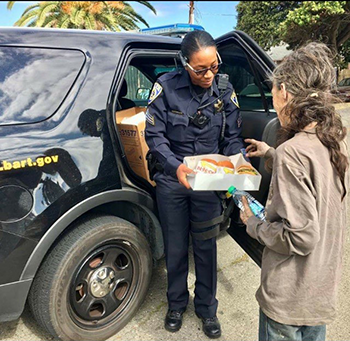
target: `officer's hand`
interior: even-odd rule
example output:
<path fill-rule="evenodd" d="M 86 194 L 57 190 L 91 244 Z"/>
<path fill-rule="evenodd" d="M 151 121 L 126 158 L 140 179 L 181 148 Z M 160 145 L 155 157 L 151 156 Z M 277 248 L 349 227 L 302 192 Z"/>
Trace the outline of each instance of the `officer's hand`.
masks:
<path fill-rule="evenodd" d="M 242 196 L 242 202 L 244 209 L 244 211 L 241 210 L 240 213 L 240 217 L 242 221 L 246 226 L 247 224 L 247 222 L 250 217 L 254 215 L 250 208 L 246 198 L 245 196 Z"/>
<path fill-rule="evenodd" d="M 187 189 L 190 189 L 190 186 L 187 180 L 187 175 L 193 173 L 193 170 L 189 168 L 184 164 L 181 164 L 178 168 L 176 172 L 177 177 L 180 184 L 184 185 Z"/>
<path fill-rule="evenodd" d="M 264 142 L 255 140 L 256 139 L 245 139 L 245 142 L 250 144 L 246 149 L 247 154 L 245 155 L 248 157 L 264 157 L 270 146 Z"/>

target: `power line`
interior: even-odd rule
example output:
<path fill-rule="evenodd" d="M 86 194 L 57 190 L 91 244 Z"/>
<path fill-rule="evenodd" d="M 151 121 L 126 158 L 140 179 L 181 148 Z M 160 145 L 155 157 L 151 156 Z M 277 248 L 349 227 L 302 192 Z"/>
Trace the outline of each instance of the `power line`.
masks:
<path fill-rule="evenodd" d="M 201 11 L 199 10 L 198 5 L 197 3 L 195 11 L 195 20 L 197 24 L 201 25 L 201 22 L 203 18 L 202 17 Z"/>
<path fill-rule="evenodd" d="M 199 1 L 195 1 L 195 8 L 194 15 L 196 24 L 197 24 L 201 25 L 203 21 L 205 21 L 206 20 L 202 17 L 205 16 L 211 16 L 230 17 L 234 17 L 237 15 L 235 14 L 217 13 L 202 12 L 199 8 Z"/>
<path fill-rule="evenodd" d="M 200 13 L 204 15 L 217 16 L 234 16 L 237 14 L 231 14 L 215 13 Z"/>

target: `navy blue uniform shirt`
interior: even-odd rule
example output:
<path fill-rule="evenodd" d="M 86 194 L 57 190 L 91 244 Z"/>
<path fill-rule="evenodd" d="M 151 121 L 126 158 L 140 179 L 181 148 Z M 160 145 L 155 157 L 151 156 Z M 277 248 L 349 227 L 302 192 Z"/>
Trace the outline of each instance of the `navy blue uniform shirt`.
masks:
<path fill-rule="evenodd" d="M 161 76 L 154 85 L 146 113 L 146 140 L 151 152 L 163 166 L 165 174 L 175 176 L 177 169 L 185 156 L 208 154 L 218 154 L 220 149 L 224 155 L 231 155 L 239 153 L 244 146 L 241 137 L 241 117 L 238 106 L 237 98 L 230 82 L 222 98 L 226 117 L 226 121 L 223 140 L 221 134 L 223 121 L 222 112 L 216 112 L 214 105 L 220 95 L 215 78 L 210 89 L 203 89 L 204 95 L 199 97 L 194 89 L 187 70 L 170 72 Z M 199 110 L 211 120 L 202 130 L 191 122 L 189 117 L 198 112 L 198 108 L 212 102 L 214 103 Z"/>

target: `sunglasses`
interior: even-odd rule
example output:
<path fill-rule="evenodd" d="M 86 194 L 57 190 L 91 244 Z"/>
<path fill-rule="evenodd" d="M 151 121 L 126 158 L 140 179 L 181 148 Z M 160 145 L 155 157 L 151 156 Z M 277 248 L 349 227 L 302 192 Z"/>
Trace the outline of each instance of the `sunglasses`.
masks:
<path fill-rule="evenodd" d="M 221 57 L 220 57 L 219 53 L 217 53 L 218 59 L 218 63 L 211 66 L 210 67 L 198 70 L 196 70 L 188 63 L 186 63 L 186 65 L 190 70 L 196 74 L 196 76 L 203 77 L 209 70 L 213 73 L 216 73 L 221 65 L 222 63 Z"/>

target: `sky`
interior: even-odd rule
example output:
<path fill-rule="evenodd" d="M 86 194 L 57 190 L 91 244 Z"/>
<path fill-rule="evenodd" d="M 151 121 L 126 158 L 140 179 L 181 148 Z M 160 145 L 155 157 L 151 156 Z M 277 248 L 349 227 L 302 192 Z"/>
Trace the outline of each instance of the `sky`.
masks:
<path fill-rule="evenodd" d="M 195 1 L 195 20 L 194 24 L 200 25 L 215 38 L 216 38 L 234 29 L 236 25 L 237 19 L 236 6 L 239 1 Z M 137 13 L 141 15 L 151 27 L 159 26 L 177 23 L 188 23 L 189 15 L 189 1 L 149 1 L 157 12 L 157 16 L 146 7 L 136 2 L 128 1 Z M 19 19 L 26 8 L 38 2 L 24 1 L 16 1 L 11 11 L 6 9 L 7 1 L 0 1 L 0 26 L 12 26 Z M 140 28 L 146 28 L 145 24 L 139 24 Z"/>

